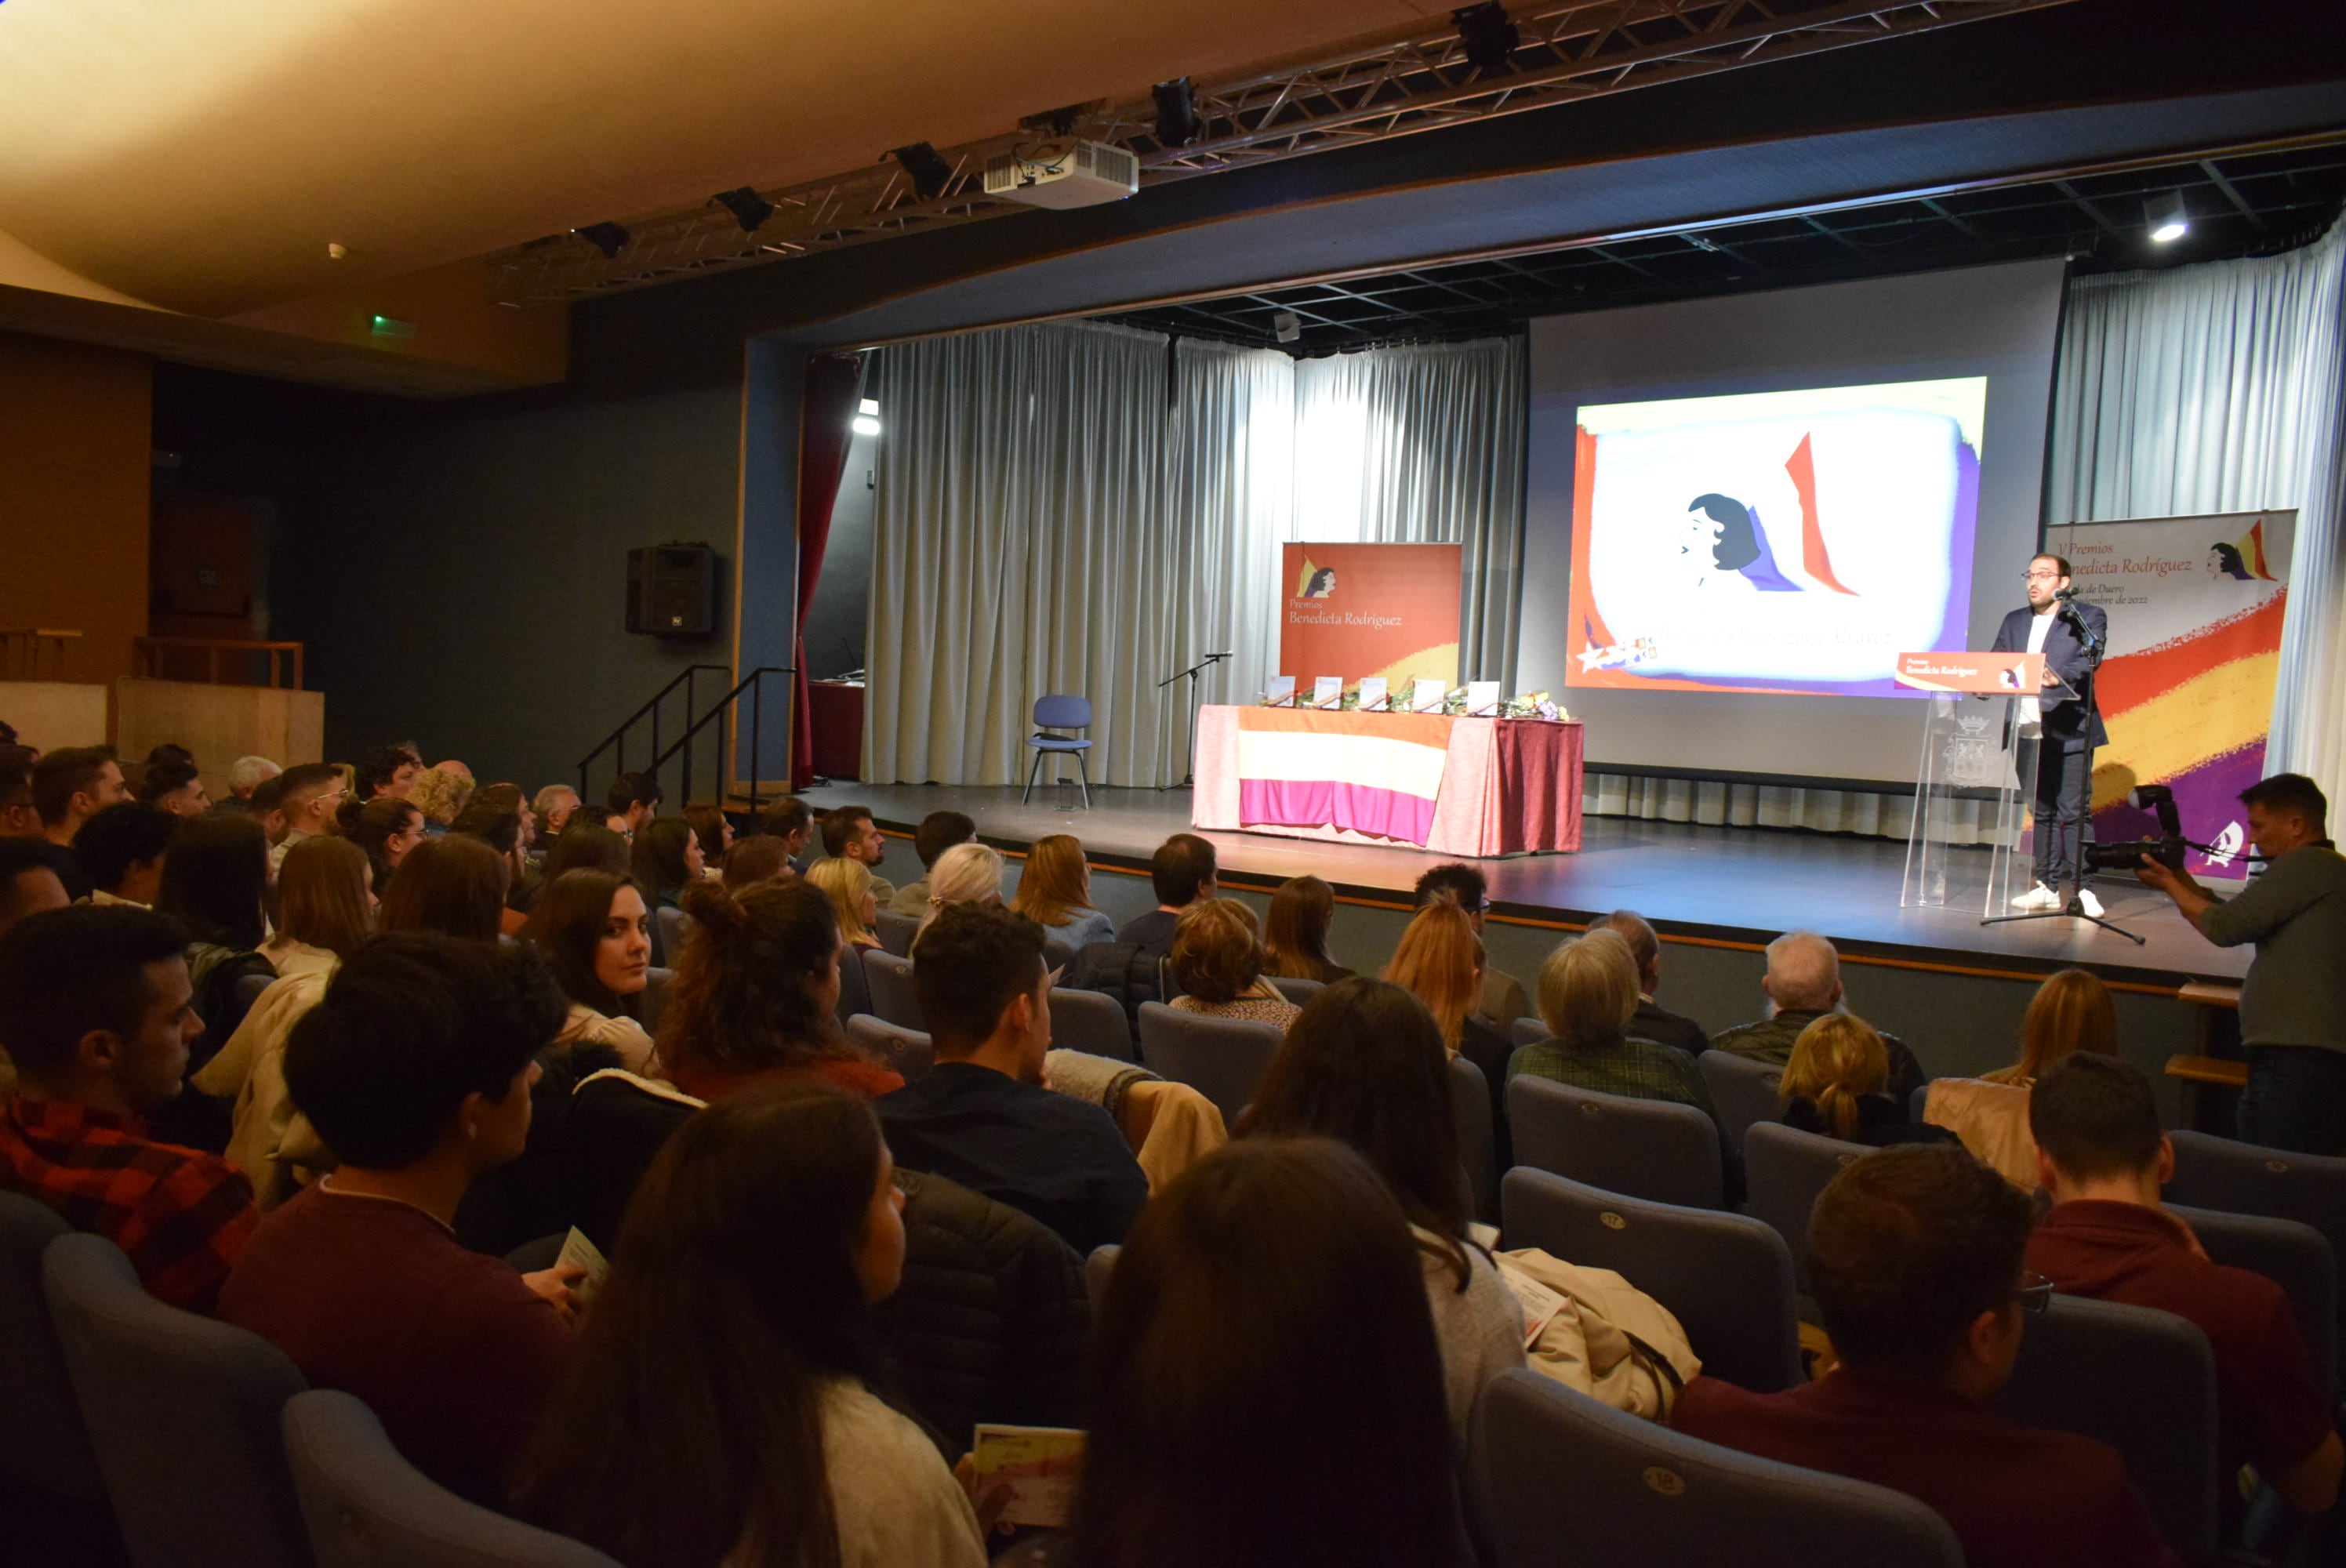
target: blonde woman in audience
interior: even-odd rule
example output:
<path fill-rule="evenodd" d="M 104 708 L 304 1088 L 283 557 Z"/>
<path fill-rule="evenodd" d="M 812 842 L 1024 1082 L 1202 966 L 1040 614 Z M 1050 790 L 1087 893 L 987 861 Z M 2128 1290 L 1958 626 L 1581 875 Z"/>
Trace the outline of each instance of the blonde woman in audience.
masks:
<path fill-rule="evenodd" d="M 1355 972 L 1334 963 L 1327 952 L 1326 943 L 1334 909 L 1332 889 L 1323 880 L 1309 875 L 1289 879 L 1275 891 L 1270 901 L 1263 942 L 1267 973 L 1275 977 L 1315 980 L 1324 984 L 1351 977 Z"/>
<path fill-rule="evenodd" d="M 878 912 L 878 902 L 870 871 L 862 862 L 842 858 L 831 858 L 818 861 L 809 869 L 804 879 L 829 897 L 839 921 L 842 939 L 851 949 L 877 949 L 881 944 L 872 927 Z"/>
<path fill-rule="evenodd" d="M 1071 835 L 1051 835 L 1038 840 L 1031 846 L 1011 909 L 1044 927 L 1048 937 L 1079 952 L 1090 943 L 1114 941 L 1116 932 L 1112 919 L 1090 904 L 1090 871 L 1081 842 Z"/>
<path fill-rule="evenodd" d="M 575 871 L 556 878 L 544 889 L 522 933 L 546 959 L 548 968 L 569 1003 L 568 1014 L 551 1044 L 559 1051 L 581 1044 L 603 1045 L 616 1051 L 627 1071 L 645 1073 L 652 1054 L 652 1042 L 641 1021 L 641 1002 L 650 972 L 650 915 L 640 890 L 632 879 L 593 871 Z"/>
<path fill-rule="evenodd" d="M 1931 1081 L 1923 1115 L 1925 1122 L 1952 1130 L 1971 1152 L 2024 1190 L 2035 1191 L 2038 1177 L 2036 1146 L 2028 1124 L 2028 1092 L 2040 1074 L 2060 1059 L 2079 1051 L 2116 1056 L 2118 1047 L 2115 1006 L 2107 987 L 2091 972 L 2070 967 L 2047 977 L 2033 998 L 2024 1019 L 2020 1058 L 2014 1064 L 1973 1079 L 1945 1078 Z"/>
<path fill-rule="evenodd" d="M 929 905 L 921 923 L 923 931 L 941 911 L 956 903 L 972 902 L 998 906 L 1005 902 L 1002 889 L 1003 860 L 997 851 L 984 844 L 973 842 L 956 845 L 944 851 L 931 868 Z"/>
<path fill-rule="evenodd" d="M 1405 930 L 1382 978 L 1411 992 L 1431 1014 L 1449 1055 L 1464 1055 L 1483 1074 L 1493 1104 L 1494 1134 L 1500 1140 L 1504 1170 L 1507 1136 L 1504 1095 L 1507 1068 L 1514 1051 L 1513 1042 L 1488 1026 L 1474 1013 L 1486 982 L 1484 948 L 1470 920 L 1455 903 L 1443 900 L 1422 907 Z"/>
<path fill-rule="evenodd" d="M 1234 899 L 1218 898 L 1190 905 L 1178 918 L 1168 962 L 1173 977 L 1183 992 L 1168 1003 L 1175 1009 L 1208 1016 L 1270 1023 L 1284 1031 L 1300 1012 L 1262 976 L 1263 962 L 1255 917 L 1250 907 Z"/>
<path fill-rule="evenodd" d="M 446 830 L 468 804 L 475 787 L 475 778 L 464 763 L 452 759 L 436 764 L 418 773 L 407 798 L 423 812 L 429 832 L 436 834 Z"/>
<path fill-rule="evenodd" d="M 1908 1143 L 1958 1142 L 1953 1132 L 1912 1121 L 1907 1111 L 1884 1093 L 1889 1075 L 1889 1054 L 1882 1035 L 1869 1024 L 1851 1014 L 1831 1013 L 1808 1024 L 1797 1038 L 1779 1086 L 1782 1122 L 1797 1129 L 1874 1147 Z"/>

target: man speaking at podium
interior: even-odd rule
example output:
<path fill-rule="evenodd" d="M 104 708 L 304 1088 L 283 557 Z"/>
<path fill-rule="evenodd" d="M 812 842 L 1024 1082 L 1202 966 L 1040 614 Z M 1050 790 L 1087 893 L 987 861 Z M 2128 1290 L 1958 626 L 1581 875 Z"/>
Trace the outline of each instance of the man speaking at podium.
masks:
<path fill-rule="evenodd" d="M 2073 599 L 2070 564 L 2062 556 L 2042 553 L 2032 559 L 2025 577 L 2028 607 L 2011 611 L 2003 621 L 1990 651 L 2041 653 L 2045 658 L 2043 687 L 2066 686 L 2080 695 L 2073 699 L 2023 698 L 2021 721 L 2042 723 L 2034 793 L 2035 887 L 2014 901 L 2015 908 L 2057 911 L 2082 852 L 2081 835 L 2087 809 L 2094 748 L 2108 741 L 2090 681 L 2106 647 L 2106 617 L 2101 607 Z M 2098 917 L 2102 908 L 2091 891 L 2079 886 L 2079 899 L 2086 913 Z"/>

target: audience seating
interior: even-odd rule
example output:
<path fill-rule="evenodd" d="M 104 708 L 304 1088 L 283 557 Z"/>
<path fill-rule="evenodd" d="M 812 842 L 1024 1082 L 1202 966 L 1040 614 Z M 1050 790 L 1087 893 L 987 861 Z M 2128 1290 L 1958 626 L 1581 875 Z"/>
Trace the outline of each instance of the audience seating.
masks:
<path fill-rule="evenodd" d="M 1270 983 L 1288 1001 L 1299 1006 L 1306 1005 L 1325 988 L 1324 983 L 1303 977 L 1267 976 Z"/>
<path fill-rule="evenodd" d="M 2175 1174 L 2164 1191 L 2168 1201 L 2196 1207 L 2296 1220 L 2320 1231 L 2330 1242 L 2334 1260 L 2346 1269 L 2346 1157 L 2323 1157 L 2269 1148 L 2193 1131 L 2178 1130 L 2170 1134 L 2175 1157 Z M 2341 1283 L 2339 1298 L 2341 1309 L 2346 1309 L 2346 1283 Z"/>
<path fill-rule="evenodd" d="M 655 910 L 652 916 L 659 937 L 659 952 L 665 962 L 664 966 L 672 969 L 676 967 L 695 923 L 691 916 L 680 908 L 661 907 Z"/>
<path fill-rule="evenodd" d="M 1784 1239 L 1794 1263 L 1797 1290 L 1804 1297 L 1811 1292 L 1806 1259 L 1806 1241 L 1810 1216 L 1818 1196 L 1840 1171 L 1872 1151 L 1865 1145 L 1849 1143 L 1770 1122 L 1750 1126 L 1744 1138 L 1749 1214 L 1771 1225 Z"/>
<path fill-rule="evenodd" d="M 869 972 L 858 952 L 852 949 L 842 958 L 840 966 L 840 992 L 835 1012 L 836 1017 L 842 1022 L 859 1013 L 872 1013 Z"/>
<path fill-rule="evenodd" d="M 1058 734 L 1054 731 L 1087 728 L 1093 721 L 1092 707 L 1086 698 L 1076 695 L 1056 694 L 1040 697 L 1032 708 L 1032 719 L 1038 731 L 1025 742 L 1035 752 L 1021 805 L 1030 799 L 1035 782 L 1046 758 L 1055 754 L 1071 756 L 1077 763 L 1085 809 L 1090 808 L 1086 755 L 1094 743 L 1090 739 Z"/>
<path fill-rule="evenodd" d="M 1062 986 L 1053 989 L 1050 997 L 1053 1045 L 1127 1062 L 1136 1061 L 1131 1028 L 1121 1005 L 1103 993 Z"/>
<path fill-rule="evenodd" d="M 1086 1293 L 1091 1311 L 1096 1321 L 1120 1248 L 1118 1244 L 1105 1244 L 1094 1249 L 1086 1260 L 1085 1272 Z"/>
<path fill-rule="evenodd" d="M 2045 1313 L 2027 1321 L 2012 1379 L 1992 1404 L 2003 1413 L 2025 1424 L 2071 1431 L 2116 1448 L 2163 1534 L 2188 1564 L 2213 1563 L 2218 1546 L 2218 1421 L 2214 1357 L 2202 1330 L 2184 1319 L 2154 1309 L 2076 1297 L 2055 1296 Z"/>
<path fill-rule="evenodd" d="M 1284 1037 L 1279 1028 L 1265 1023 L 1219 1018 L 1175 1009 L 1159 1003 L 1143 1003 L 1139 1009 L 1139 1041 L 1144 1062 L 1163 1077 L 1192 1086 L 1215 1104 L 1227 1125 L 1234 1127 Z"/>
<path fill-rule="evenodd" d="M 49 1244 L 71 1232 L 66 1221 L 48 1207 L 18 1194 L 0 1192 L 0 1472 L 29 1486 L 87 1502 L 102 1502 L 106 1493 L 54 1328 L 42 1280 L 42 1257 Z"/>
<path fill-rule="evenodd" d="M 1500 1176 L 1490 1093 L 1486 1078 L 1477 1064 L 1462 1054 L 1451 1057 L 1448 1065 L 1448 1084 L 1458 1149 L 1476 1217 L 1488 1219 L 1495 1217 Z"/>
<path fill-rule="evenodd" d="M 1506 1102 L 1515 1164 L 1545 1170 L 1603 1190 L 1692 1207 L 1717 1209 L 1724 1207 L 1724 1178 L 1718 1134 L 1709 1117 L 1693 1106 L 1666 1101 L 1636 1099 L 1589 1091 L 1529 1074 L 1519 1074 L 1507 1084 Z"/>
<path fill-rule="evenodd" d="M 250 1332 L 165 1305 L 147 1294 L 121 1249 L 101 1237 L 76 1233 L 53 1240 L 44 1255 L 44 1283 L 64 1358 L 133 1568 L 305 1568 L 311 1557 L 284 1454 L 279 1419 L 286 1400 L 306 1387 L 301 1374 L 277 1348 Z"/>
<path fill-rule="evenodd" d="M 1696 1060 L 1719 1115 L 1720 1129 L 1734 1145 L 1740 1146 L 1746 1131 L 1754 1125 L 1780 1120 L 1781 1113 L 1780 1088 L 1784 1070 L 1783 1066 L 1715 1050 L 1702 1052 Z"/>
<path fill-rule="evenodd" d="M 933 1038 L 925 1033 L 906 1029 L 865 1013 L 849 1017 L 845 1026 L 851 1038 L 876 1054 L 885 1065 L 910 1083 L 923 1075 L 933 1063 Z"/>
<path fill-rule="evenodd" d="M 655 1033 L 675 976 L 673 969 L 663 967 L 652 967 L 647 971 L 647 983 L 638 1003 L 638 1020 L 647 1032 Z"/>
<path fill-rule="evenodd" d="M 2320 1232 L 2298 1221 L 2170 1205 L 2168 1211 L 2191 1227 L 2210 1260 L 2219 1265 L 2248 1269 L 2275 1281 L 2287 1291 L 2306 1339 L 2317 1375 L 2326 1388 L 2335 1382 L 2335 1344 L 2338 1333 L 2336 1267 L 2330 1244 Z"/>
<path fill-rule="evenodd" d="M 1519 1166 L 1507 1174 L 1501 1186 L 1502 1239 L 1507 1248 L 1535 1247 L 1577 1264 L 1613 1269 L 1677 1316 L 1707 1373 L 1761 1393 L 1793 1387 L 1802 1380 L 1792 1259 L 1781 1237 L 1766 1223 L 1746 1216 L 1621 1196 L 1541 1170 Z"/>
<path fill-rule="evenodd" d="M 1917 1086 L 1910 1096 L 1908 1110 L 1909 1119 L 1916 1123 L 1927 1122 L 1926 1111 L 1931 1084 L 1927 1081 Z"/>
<path fill-rule="evenodd" d="M 1511 1044 L 1518 1048 L 1551 1038 L 1552 1033 L 1542 1019 L 1533 1017 L 1515 1020 L 1509 1031 Z"/>
<path fill-rule="evenodd" d="M 1473 1418 L 1469 1468 L 1473 1513 L 1484 1522 L 1491 1546 L 1490 1568 L 1548 1568 L 1556 1563 L 1705 1564 L 1707 1568 L 1960 1568 L 1964 1557 L 1950 1528 L 1925 1505 L 1900 1492 L 1720 1448 L 1610 1408 L 1528 1369 L 1509 1369 L 1485 1385 Z"/>
<path fill-rule="evenodd" d="M 925 1031 L 925 1023 L 913 983 L 912 961 L 880 950 L 865 949 L 861 954 L 867 975 L 872 1013 L 903 1028 Z"/>
<path fill-rule="evenodd" d="M 909 957 L 913 942 L 920 928 L 921 922 L 919 918 L 894 913 L 883 909 L 877 912 L 873 924 L 873 930 L 884 951 L 901 957 Z"/>
<path fill-rule="evenodd" d="M 233 989 L 236 1005 L 241 1011 L 249 1011 L 261 994 L 278 977 L 272 973 L 256 973 L 243 976 L 237 980 Z"/>
<path fill-rule="evenodd" d="M 619 1568 L 613 1559 L 578 1542 L 520 1522 L 447 1492 L 411 1466 L 390 1442 L 375 1415 L 359 1399 L 337 1390 L 296 1393 L 282 1409 L 283 1443 L 319 1568 Z"/>

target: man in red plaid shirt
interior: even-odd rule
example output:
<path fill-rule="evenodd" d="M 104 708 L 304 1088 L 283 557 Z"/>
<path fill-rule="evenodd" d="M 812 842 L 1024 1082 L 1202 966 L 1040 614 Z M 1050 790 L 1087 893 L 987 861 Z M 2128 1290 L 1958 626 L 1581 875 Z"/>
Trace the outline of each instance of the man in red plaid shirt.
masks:
<path fill-rule="evenodd" d="M 76 1228 L 106 1237 L 123 1247 L 149 1292 L 169 1304 L 209 1314 L 225 1277 L 258 1222 L 247 1176 L 216 1156 L 153 1141 L 143 1121 L 179 1095 L 190 1044 L 201 1032 L 184 956 L 185 933 L 175 921 L 132 906 L 76 906 L 31 916 L 0 934 L 0 1041 L 18 1068 L 17 1090 L 0 1108 L 0 1187 L 18 1191 L 55 1209 Z"/>

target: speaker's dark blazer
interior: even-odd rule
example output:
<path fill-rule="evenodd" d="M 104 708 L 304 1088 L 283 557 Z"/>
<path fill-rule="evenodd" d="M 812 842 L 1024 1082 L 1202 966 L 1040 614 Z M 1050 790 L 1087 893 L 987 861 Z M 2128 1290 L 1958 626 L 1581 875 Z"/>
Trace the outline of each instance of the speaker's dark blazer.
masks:
<path fill-rule="evenodd" d="M 2088 653 L 2066 614 L 2056 612 L 2043 648 L 2047 667 L 2059 677 L 2090 699 L 2095 695 L 2085 683 L 2100 662 L 2100 652 Z M 2067 700 L 2043 704 L 2042 721 L 2045 737 L 2060 739 L 2066 750 L 2106 745 L 2108 737 L 2096 701 Z M 2003 621 L 1990 652 L 2027 652 L 2032 611 L 2025 607 L 2009 612 Z M 2106 616 L 2099 606 L 2076 600 L 2069 606 L 2095 635 L 2097 650 L 2106 647 Z"/>

